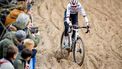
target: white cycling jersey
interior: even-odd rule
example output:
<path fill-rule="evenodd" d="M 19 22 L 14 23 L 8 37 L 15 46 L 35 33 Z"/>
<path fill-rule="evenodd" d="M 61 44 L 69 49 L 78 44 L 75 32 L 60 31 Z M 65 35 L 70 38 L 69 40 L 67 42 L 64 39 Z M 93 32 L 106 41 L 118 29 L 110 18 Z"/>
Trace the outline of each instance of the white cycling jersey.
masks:
<path fill-rule="evenodd" d="M 26 0 L 27 3 L 31 3 L 33 1 L 31 0 Z"/>
<path fill-rule="evenodd" d="M 86 13 L 84 9 L 80 3 L 78 3 L 78 5 L 75 10 L 73 8 L 70 3 L 67 5 L 67 10 L 66 15 L 67 19 L 66 20 L 69 24 L 69 20 L 70 14 L 74 14 L 79 13 L 85 18 L 84 21 L 85 19 L 85 23 L 87 23 L 86 25 L 88 25 L 88 18 L 87 19 Z"/>

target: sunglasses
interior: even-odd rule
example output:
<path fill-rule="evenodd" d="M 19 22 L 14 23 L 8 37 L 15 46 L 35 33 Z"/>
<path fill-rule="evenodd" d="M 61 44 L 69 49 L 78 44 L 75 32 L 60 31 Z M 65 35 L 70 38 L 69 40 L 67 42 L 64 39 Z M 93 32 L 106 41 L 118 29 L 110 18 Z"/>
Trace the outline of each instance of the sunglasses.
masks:
<path fill-rule="evenodd" d="M 76 6 L 70 6 L 73 7 L 78 7 Z"/>

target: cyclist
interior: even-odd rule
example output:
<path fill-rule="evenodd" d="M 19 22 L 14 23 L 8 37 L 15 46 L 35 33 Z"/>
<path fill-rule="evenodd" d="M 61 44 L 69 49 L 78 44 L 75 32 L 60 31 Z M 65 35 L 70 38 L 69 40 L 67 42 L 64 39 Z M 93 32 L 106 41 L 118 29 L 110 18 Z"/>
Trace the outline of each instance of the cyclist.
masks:
<path fill-rule="evenodd" d="M 70 0 L 69 4 L 67 6 L 66 10 L 65 11 L 64 13 L 65 36 L 68 36 L 68 30 L 70 25 L 71 26 L 71 25 L 78 25 L 78 13 L 80 13 L 84 17 L 84 20 L 85 20 L 85 26 L 87 28 L 87 31 L 89 29 L 89 21 L 88 21 L 87 15 L 84 9 L 78 0 Z M 67 49 L 67 47 L 70 48 L 68 47 L 68 37 L 66 37 L 66 43 L 65 45 Z M 75 35 L 75 32 L 73 31 L 72 39 L 74 36 Z M 89 32 L 89 31 L 88 31 Z"/>

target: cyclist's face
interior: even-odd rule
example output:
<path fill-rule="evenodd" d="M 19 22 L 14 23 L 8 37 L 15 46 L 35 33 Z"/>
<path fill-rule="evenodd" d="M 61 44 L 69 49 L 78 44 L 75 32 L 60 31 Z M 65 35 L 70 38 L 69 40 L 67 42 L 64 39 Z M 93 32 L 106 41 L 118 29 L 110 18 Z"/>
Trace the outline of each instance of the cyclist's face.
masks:
<path fill-rule="evenodd" d="M 77 6 L 71 6 L 73 10 L 76 10 L 77 8 Z"/>

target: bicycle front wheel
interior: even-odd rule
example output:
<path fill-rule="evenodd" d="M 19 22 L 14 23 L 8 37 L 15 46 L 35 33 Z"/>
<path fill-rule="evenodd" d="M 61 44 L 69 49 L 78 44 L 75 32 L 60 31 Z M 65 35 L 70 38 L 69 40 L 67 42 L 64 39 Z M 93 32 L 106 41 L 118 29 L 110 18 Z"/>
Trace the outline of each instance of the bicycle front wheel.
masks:
<path fill-rule="evenodd" d="M 71 42 L 70 44 L 70 38 L 68 34 L 68 36 L 65 36 L 65 33 L 63 32 L 61 37 L 60 48 L 62 57 L 64 57 L 65 50 L 66 52 L 67 50 L 69 55 L 69 48 L 68 50 L 65 48 L 66 44 L 66 37 L 67 37 L 67 43 L 68 41 L 67 46 L 71 47 L 70 46 Z"/>
<path fill-rule="evenodd" d="M 74 44 L 73 45 L 72 51 L 73 49 L 73 54 L 74 62 L 75 62 L 79 65 L 81 66 L 83 63 L 85 55 L 84 44 L 81 38 L 79 36 L 78 38 Z"/>

